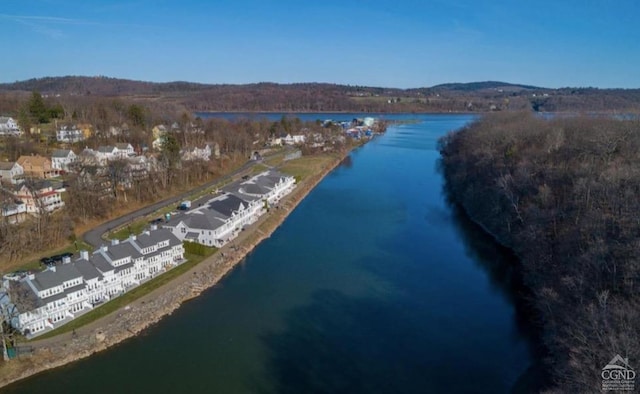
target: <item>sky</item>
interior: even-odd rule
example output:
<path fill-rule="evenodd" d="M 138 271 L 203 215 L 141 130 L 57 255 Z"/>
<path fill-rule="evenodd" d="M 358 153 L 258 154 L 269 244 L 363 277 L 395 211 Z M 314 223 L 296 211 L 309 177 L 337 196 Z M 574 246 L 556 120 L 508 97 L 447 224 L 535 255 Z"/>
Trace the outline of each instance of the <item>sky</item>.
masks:
<path fill-rule="evenodd" d="M 553 88 L 566 87 L 640 88 L 640 0 L 541 0 L 535 1 L 507 0 L 209 0 L 164 1 L 160 0 L 117 1 L 51 0 L 2 0 L 0 10 L 0 44 L 4 55 L 0 61 L 0 82 L 11 82 L 33 78 L 70 75 L 103 76 L 160 82 L 179 81 L 238 84 L 261 82 L 293 83 L 300 82 L 324 82 L 341 84 L 406 88 L 427 87 L 443 83 L 494 80 Z"/>

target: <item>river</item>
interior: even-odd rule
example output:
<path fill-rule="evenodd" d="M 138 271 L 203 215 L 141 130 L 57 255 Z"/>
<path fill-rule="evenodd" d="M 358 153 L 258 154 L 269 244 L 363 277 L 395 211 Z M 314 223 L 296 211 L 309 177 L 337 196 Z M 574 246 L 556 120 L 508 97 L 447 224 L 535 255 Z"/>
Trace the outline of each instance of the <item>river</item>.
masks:
<path fill-rule="evenodd" d="M 518 384 L 535 359 L 527 325 L 517 306 L 518 298 L 511 277 L 513 258 L 447 202 L 443 194 L 443 179 L 437 168 L 437 138 L 474 120 L 470 115 L 387 115 L 387 119 L 413 118 L 414 122 L 390 126 L 387 133 L 355 151 L 314 189 L 278 230 L 217 285 L 141 335 L 95 356 L 11 385 L 1 392 L 14 393 L 343 393 L 447 393 L 508 392 Z M 306 115 L 307 119 L 350 119 L 353 114 Z"/>

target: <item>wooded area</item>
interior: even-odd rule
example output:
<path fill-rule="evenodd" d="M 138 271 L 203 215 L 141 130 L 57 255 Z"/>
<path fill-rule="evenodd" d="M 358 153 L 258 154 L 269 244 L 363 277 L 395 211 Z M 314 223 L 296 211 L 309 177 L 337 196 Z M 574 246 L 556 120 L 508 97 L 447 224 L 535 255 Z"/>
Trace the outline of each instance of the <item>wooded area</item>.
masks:
<path fill-rule="evenodd" d="M 638 111 L 640 107 L 640 89 L 559 88 L 554 89 L 494 81 L 448 84 L 410 89 L 342 85 L 323 83 L 301 83 L 289 84 L 261 83 L 241 85 L 216 85 L 185 82 L 158 83 L 102 77 L 67 76 L 41 78 L 0 85 L 0 99 L 9 100 L 17 94 L 24 94 L 36 90 L 47 96 L 75 100 L 86 100 L 93 97 L 132 98 L 144 103 L 147 107 L 167 105 L 176 106 L 187 112 L 206 111 L 345 112 L 475 112 L 532 110 L 542 112 L 575 111 Z M 0 101 L 0 114 L 7 108 Z"/>
<path fill-rule="evenodd" d="M 544 343 L 550 354 L 546 364 L 560 392 L 599 392 L 602 384 L 601 370 L 615 354 L 619 354 L 632 360 L 640 360 L 640 197 L 640 121 L 588 116 L 555 117 L 549 120 L 527 113 L 505 113 L 488 115 L 460 131 L 452 133 L 441 140 L 442 167 L 452 199 L 463 206 L 468 214 L 519 256 L 524 281 L 533 291 L 532 303 L 539 313 Z"/>

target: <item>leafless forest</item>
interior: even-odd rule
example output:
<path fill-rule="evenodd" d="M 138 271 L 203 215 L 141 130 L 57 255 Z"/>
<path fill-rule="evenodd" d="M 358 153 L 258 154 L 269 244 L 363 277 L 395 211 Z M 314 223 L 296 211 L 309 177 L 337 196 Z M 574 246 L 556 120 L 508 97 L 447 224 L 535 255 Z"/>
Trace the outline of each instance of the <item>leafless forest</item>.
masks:
<path fill-rule="evenodd" d="M 452 199 L 462 205 L 472 219 L 478 222 L 501 242 L 514 250 L 519 257 L 524 280 L 534 293 L 532 302 L 538 312 L 544 335 L 544 344 L 549 352 L 548 369 L 563 392 L 600 392 L 602 368 L 616 353 L 634 360 L 640 359 L 640 222 L 640 121 L 588 116 L 558 117 L 549 120 L 527 113 L 504 113 L 487 116 L 460 131 L 452 133 L 441 140 L 442 167 Z"/>

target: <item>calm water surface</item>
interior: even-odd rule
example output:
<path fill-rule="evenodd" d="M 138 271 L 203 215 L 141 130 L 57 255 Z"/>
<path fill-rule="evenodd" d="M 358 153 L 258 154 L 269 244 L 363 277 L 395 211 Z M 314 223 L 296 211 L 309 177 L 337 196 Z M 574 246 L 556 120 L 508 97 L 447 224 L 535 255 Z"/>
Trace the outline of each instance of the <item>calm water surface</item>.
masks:
<path fill-rule="evenodd" d="M 141 335 L 99 355 L 12 385 L 5 392 L 16 393 L 378 393 L 436 393 L 509 392 L 532 362 L 530 343 L 516 311 L 509 271 L 509 257 L 446 202 L 442 192 L 443 180 L 437 169 L 437 137 L 474 119 L 465 115 L 406 115 L 421 122 L 390 127 L 387 133 L 356 151 L 300 204 L 283 225 L 218 285 Z"/>

